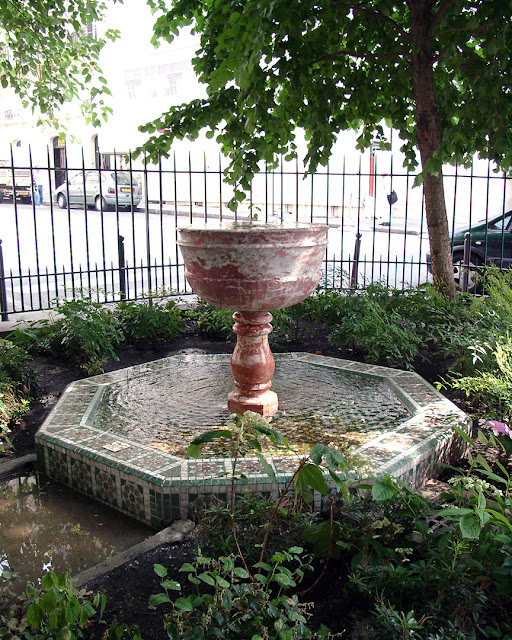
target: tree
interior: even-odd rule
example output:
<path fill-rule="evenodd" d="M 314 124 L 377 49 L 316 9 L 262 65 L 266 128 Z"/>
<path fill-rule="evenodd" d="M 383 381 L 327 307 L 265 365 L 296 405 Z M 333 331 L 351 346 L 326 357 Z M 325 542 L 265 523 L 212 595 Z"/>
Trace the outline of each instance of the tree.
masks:
<path fill-rule="evenodd" d="M 337 133 L 350 128 L 360 129 L 359 148 L 367 147 L 376 137 L 386 149 L 382 122 L 398 130 L 407 165 L 411 170 L 421 163 L 419 182 L 423 180 L 433 275 L 436 286 L 452 298 L 455 294 L 451 250 L 443 187 L 442 165 L 446 163 L 468 164 L 476 152 L 508 170 L 512 163 L 512 95 L 511 91 L 512 49 L 512 3 L 496 0 L 175 0 L 168 10 L 164 0 L 149 0 L 158 14 L 154 39 L 172 40 L 183 26 L 191 24 L 201 37 L 201 47 L 193 64 L 200 80 L 207 84 L 207 98 L 174 108 L 141 129 L 147 132 L 166 131 L 151 136 L 143 148 L 151 159 L 168 154 L 173 138 L 194 137 L 206 126 L 209 137 L 215 135 L 230 158 L 230 178 L 239 189 L 246 189 L 260 159 L 272 165 L 279 154 L 295 155 L 294 132 L 297 127 L 304 129 L 309 148 L 304 162 L 310 171 L 327 162 Z"/>
<path fill-rule="evenodd" d="M 42 118 L 46 117 L 59 129 L 55 116 L 63 104 L 76 98 L 80 101 L 83 113 L 94 126 L 99 126 L 112 110 L 105 104 L 104 96 L 110 94 L 98 63 L 100 53 L 108 38 L 113 41 L 119 34 L 114 30 L 107 30 L 104 38 L 95 38 L 92 33 L 94 23 L 103 20 L 107 4 L 99 0 L 0 0 L 0 81 L 3 88 L 11 87 L 20 98 L 24 107 L 29 107 Z"/>

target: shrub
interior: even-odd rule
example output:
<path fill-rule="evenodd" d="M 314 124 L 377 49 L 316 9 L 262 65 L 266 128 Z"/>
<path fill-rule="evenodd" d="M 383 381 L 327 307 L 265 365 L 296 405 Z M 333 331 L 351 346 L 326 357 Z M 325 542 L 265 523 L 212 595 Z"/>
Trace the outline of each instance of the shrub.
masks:
<path fill-rule="evenodd" d="M 261 540 L 262 531 L 272 516 L 276 503 L 267 497 L 248 493 L 237 496 L 234 506 L 234 517 L 236 522 L 239 548 L 249 565 L 256 564 L 260 555 L 259 544 Z M 237 548 L 231 527 L 232 514 L 228 505 L 220 501 L 216 501 L 206 509 L 200 522 L 201 538 L 201 547 L 209 554 L 215 556 L 237 553 Z M 309 507 L 299 508 L 294 506 L 292 500 L 284 502 L 279 510 L 275 513 L 272 527 L 267 540 L 264 559 L 268 560 L 276 551 L 282 548 L 284 539 L 289 546 L 302 544 L 302 530 L 315 518 Z"/>
<path fill-rule="evenodd" d="M 90 600 L 87 596 L 85 590 L 77 591 L 73 589 L 71 576 L 67 574 L 58 575 L 50 571 L 42 577 L 40 588 L 32 584 L 27 585 L 24 596 L 9 602 L 6 598 L 0 604 L 0 639 L 5 640 L 29 640 L 38 638 L 48 640 L 58 640 L 82 638 L 91 618 L 98 613 L 102 616 L 107 598 L 103 595 L 97 594 Z"/>
<path fill-rule="evenodd" d="M 28 387 L 33 386 L 36 375 L 34 370 L 30 364 L 31 358 L 27 351 L 22 347 L 15 344 L 10 340 L 0 339 L 0 381 L 10 381 L 18 385 Z"/>
<path fill-rule="evenodd" d="M 58 301 L 56 308 L 58 316 L 39 322 L 37 326 L 33 325 L 27 330 L 17 330 L 13 335 L 13 339 L 19 344 L 26 344 L 32 340 L 42 350 L 58 355 L 64 355 L 77 364 L 88 376 L 103 372 L 101 367 L 109 355 L 118 360 L 115 350 L 122 343 L 124 338 L 119 320 L 110 308 L 85 296 L 71 300 Z"/>
<path fill-rule="evenodd" d="M 449 376 L 439 387 L 450 385 L 453 389 L 462 391 L 467 398 L 469 409 L 475 417 L 483 417 L 509 421 L 512 417 L 512 338 L 508 334 L 503 341 L 497 343 L 495 347 L 491 352 L 492 356 L 491 365 L 481 366 L 481 369 L 475 369 L 473 375 L 463 376 Z"/>
<path fill-rule="evenodd" d="M 307 605 L 300 602 L 298 596 L 286 594 L 286 590 L 297 586 L 310 564 L 302 557 L 302 547 L 293 547 L 285 551 L 276 552 L 268 563 L 262 561 L 256 565 L 253 580 L 245 568 L 238 565 L 234 556 L 224 556 L 214 559 L 199 555 L 193 563 L 186 563 L 180 569 L 196 587 L 196 592 L 188 597 L 178 597 L 172 602 L 170 595 L 171 590 L 181 591 L 181 584 L 167 579 L 167 569 L 161 565 L 155 565 L 155 571 L 163 580 L 161 584 L 164 591 L 151 597 L 150 602 L 153 606 L 168 603 L 171 608 L 164 620 L 168 636 L 171 640 L 184 640 L 224 638 L 257 639 L 269 638 L 296 639 L 311 638 L 326 639 L 331 636 L 324 624 L 318 633 L 313 633 L 307 626 Z M 290 561 L 299 565 L 293 572 L 286 566 Z"/>
<path fill-rule="evenodd" d="M 443 497 L 453 502 L 443 509 L 390 478 L 385 478 L 365 487 L 372 495 L 341 504 L 333 525 L 315 525 L 306 531 L 306 538 L 316 544 L 318 551 L 325 550 L 328 534 L 344 563 L 350 567 L 347 593 L 341 595 L 356 603 L 355 593 L 360 595 L 359 605 L 352 613 L 355 623 L 351 638 L 449 638 L 504 637 L 511 629 L 512 618 L 508 612 L 512 593 L 510 587 L 512 574 L 510 549 L 512 526 L 507 510 L 510 503 L 509 489 L 496 503 L 496 494 L 492 491 L 486 496 L 481 484 L 473 483 L 473 490 L 468 493 L 469 484 Z M 506 477 L 503 482 L 510 488 L 510 479 Z"/>
<path fill-rule="evenodd" d="M 118 304 L 116 314 L 120 321 L 120 326 L 126 340 L 130 342 L 152 342 L 162 338 L 170 340 L 176 339 L 182 332 L 184 328 L 183 314 L 173 300 L 169 301 L 163 306 L 152 300 L 141 302 L 129 302 L 123 301 Z"/>
<path fill-rule="evenodd" d="M 194 310 L 188 312 L 188 317 L 196 321 L 199 334 L 203 335 L 216 339 L 229 339 L 234 337 L 233 328 L 234 323 L 233 316 L 234 310 L 226 309 L 213 306 L 203 300 L 199 299 Z M 273 331 L 269 336 L 269 341 L 274 341 L 281 336 L 287 336 L 292 330 L 295 321 L 285 308 L 271 311 L 273 318 L 272 323 Z"/>

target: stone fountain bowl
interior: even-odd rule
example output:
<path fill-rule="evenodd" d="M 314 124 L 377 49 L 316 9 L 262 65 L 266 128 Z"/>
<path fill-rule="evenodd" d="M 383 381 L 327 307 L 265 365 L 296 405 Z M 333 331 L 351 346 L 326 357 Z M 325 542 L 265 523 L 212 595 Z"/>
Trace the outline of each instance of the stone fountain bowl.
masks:
<path fill-rule="evenodd" d="M 184 260 L 186 277 L 194 292 L 212 305 L 244 311 L 274 310 L 291 306 L 300 302 L 312 293 L 321 279 L 321 266 L 327 243 L 327 225 L 299 223 L 291 224 L 282 224 L 247 222 L 220 223 L 217 227 L 180 227 L 178 241 Z"/>

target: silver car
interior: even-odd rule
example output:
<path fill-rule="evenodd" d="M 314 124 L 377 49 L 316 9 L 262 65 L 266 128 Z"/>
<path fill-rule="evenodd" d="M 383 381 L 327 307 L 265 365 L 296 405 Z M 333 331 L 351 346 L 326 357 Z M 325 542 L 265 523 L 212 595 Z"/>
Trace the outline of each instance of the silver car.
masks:
<path fill-rule="evenodd" d="M 132 175 L 130 180 L 130 173 L 124 171 L 98 170 L 89 170 L 76 174 L 56 189 L 55 196 L 59 207 L 63 209 L 70 205 L 84 205 L 84 183 L 85 185 L 85 202 L 87 206 L 95 207 L 99 211 L 117 207 L 136 208 L 140 202 L 141 198 L 140 188 L 138 183 Z"/>

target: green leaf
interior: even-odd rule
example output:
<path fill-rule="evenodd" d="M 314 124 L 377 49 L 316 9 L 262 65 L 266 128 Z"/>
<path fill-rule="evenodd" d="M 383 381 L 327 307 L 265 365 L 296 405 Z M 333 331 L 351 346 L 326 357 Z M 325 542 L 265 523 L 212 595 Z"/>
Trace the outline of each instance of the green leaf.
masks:
<path fill-rule="evenodd" d="M 371 487 L 372 495 L 372 499 L 379 502 L 388 500 L 393 498 L 396 496 L 396 492 L 394 488 L 388 484 L 384 482 L 380 481 L 376 481 Z"/>
<path fill-rule="evenodd" d="M 204 631 L 202 627 L 197 625 L 191 629 L 184 633 L 183 636 L 182 640 L 202 640 L 204 637 Z"/>
<path fill-rule="evenodd" d="M 44 611 L 48 613 L 55 609 L 57 605 L 57 598 L 54 589 L 54 587 L 47 592 L 40 602 L 40 605 Z"/>
<path fill-rule="evenodd" d="M 203 573 L 198 574 L 198 578 L 205 583 L 210 585 L 211 586 L 215 586 L 215 581 L 212 577 L 212 576 L 207 573 L 203 572 Z"/>
<path fill-rule="evenodd" d="M 72 598 L 72 600 L 68 602 L 65 608 L 65 619 L 68 624 L 74 624 L 78 618 L 80 614 L 80 605 L 77 598 Z"/>
<path fill-rule="evenodd" d="M 43 588 L 43 589 L 47 590 L 51 588 L 53 586 L 54 582 L 55 574 L 51 573 L 48 573 L 44 574 L 41 580 L 41 584 Z M 64 573 L 63 576 L 65 578 Z M 65 583 L 64 585 L 61 586 L 65 586 Z"/>
<path fill-rule="evenodd" d="M 27 620 L 32 627 L 38 628 L 44 617 L 44 613 L 41 607 L 37 603 L 32 603 L 27 610 L 26 616 Z"/>
<path fill-rule="evenodd" d="M 295 477 L 295 495 L 301 497 L 304 501 L 308 503 L 313 500 L 313 495 L 306 477 L 302 473 L 301 475 L 300 470 Z"/>
<path fill-rule="evenodd" d="M 149 602 L 150 606 L 155 607 L 161 604 L 171 602 L 170 598 L 169 597 L 166 593 L 161 593 L 157 594 L 151 594 Z"/>
<path fill-rule="evenodd" d="M 474 447 L 474 443 L 472 439 L 468 434 L 468 433 L 459 427 L 455 425 L 452 425 L 457 434 L 461 437 L 469 444 L 473 447 Z"/>
<path fill-rule="evenodd" d="M 194 608 L 190 601 L 186 598 L 180 597 L 175 602 L 175 606 L 178 610 L 191 612 Z"/>
<path fill-rule="evenodd" d="M 191 444 L 188 448 L 186 454 L 189 457 L 200 457 L 197 455 L 197 451 L 200 451 L 201 447 L 206 444 L 216 439 L 221 438 L 225 438 L 232 439 L 232 432 L 228 430 L 208 430 L 197 437 L 193 440 Z"/>
<path fill-rule="evenodd" d="M 466 514 L 460 519 L 459 524 L 461 532 L 463 537 L 469 539 L 477 539 L 479 536 L 481 528 L 479 518 L 472 514 Z"/>
<path fill-rule="evenodd" d="M 303 548 L 298 546 L 293 546 L 289 548 L 288 551 L 291 554 L 299 554 L 303 553 Z"/>
<path fill-rule="evenodd" d="M 312 489 L 325 496 L 328 492 L 328 486 L 321 470 L 317 465 L 309 464 L 305 464 L 299 469 L 298 474 L 302 476 Z"/>
<path fill-rule="evenodd" d="M 155 564 L 154 567 L 154 571 L 158 576 L 162 578 L 166 576 L 168 572 L 166 567 L 160 564 Z"/>
<path fill-rule="evenodd" d="M 239 567 L 235 567 L 233 570 L 234 575 L 239 578 L 244 579 L 245 579 L 249 578 L 249 574 L 248 571 L 243 568 Z"/>
<path fill-rule="evenodd" d="M 223 589 L 227 589 L 231 586 L 229 582 L 220 576 L 216 576 L 216 581 L 217 585 Z"/>
<path fill-rule="evenodd" d="M 59 612 L 60 611 L 55 609 L 49 613 L 48 616 L 48 624 L 50 628 L 50 629 L 57 630 L 60 625 Z"/>
<path fill-rule="evenodd" d="M 267 475 L 273 482 L 277 482 L 277 480 L 273 467 L 269 464 L 261 453 L 257 452 L 256 455 L 265 472 Z"/>
<path fill-rule="evenodd" d="M 171 580 L 164 580 L 161 584 L 162 588 L 166 589 L 167 590 L 174 590 L 178 591 L 181 589 L 181 585 L 179 582 Z"/>

